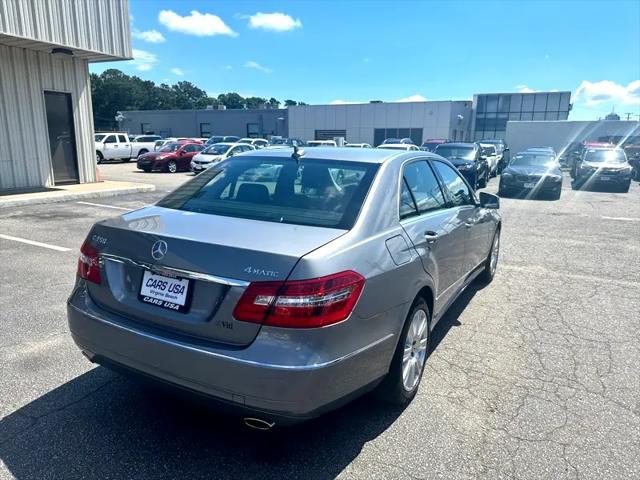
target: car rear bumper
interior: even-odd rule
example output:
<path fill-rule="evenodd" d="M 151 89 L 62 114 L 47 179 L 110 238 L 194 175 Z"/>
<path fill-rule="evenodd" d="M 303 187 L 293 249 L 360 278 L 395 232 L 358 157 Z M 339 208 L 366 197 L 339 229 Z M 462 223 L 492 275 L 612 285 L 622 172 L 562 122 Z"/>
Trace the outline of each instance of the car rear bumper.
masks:
<path fill-rule="evenodd" d="M 315 417 L 346 402 L 364 390 L 370 389 L 386 374 L 397 339 L 395 335 L 390 335 L 354 351 L 330 358 L 317 355 L 297 355 L 291 353 L 309 351 L 308 345 L 296 345 L 282 335 L 283 358 L 290 359 L 284 364 L 273 358 L 274 336 L 263 336 L 262 331 L 250 346 L 242 348 L 202 342 L 184 337 L 177 338 L 166 333 L 144 328 L 119 315 L 104 310 L 92 301 L 84 288 L 76 288 L 67 305 L 68 321 L 73 340 L 90 360 L 118 370 L 127 370 L 212 398 L 232 413 L 243 414 L 249 413 L 280 424 L 290 424 Z"/>
<path fill-rule="evenodd" d="M 631 171 L 623 173 L 600 173 L 592 174 L 584 172 L 580 172 L 578 176 L 577 175 L 577 180 L 581 182 L 588 182 L 592 184 L 613 185 L 623 185 L 630 182 L 631 178 Z"/>
<path fill-rule="evenodd" d="M 562 180 L 558 181 L 553 181 L 547 180 L 539 182 L 540 181 L 518 181 L 520 180 L 505 181 L 503 178 L 500 183 L 500 191 L 532 191 L 534 190 L 544 192 L 556 192 L 561 190 L 562 186 Z M 534 186 L 529 186 L 534 183 Z"/>

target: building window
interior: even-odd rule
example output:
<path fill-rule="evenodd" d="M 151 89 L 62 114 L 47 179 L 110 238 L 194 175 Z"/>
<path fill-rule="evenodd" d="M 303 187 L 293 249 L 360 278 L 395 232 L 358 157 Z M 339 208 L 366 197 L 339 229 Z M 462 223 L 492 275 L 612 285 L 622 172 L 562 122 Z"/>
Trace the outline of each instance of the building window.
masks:
<path fill-rule="evenodd" d="M 200 123 L 200 137 L 207 138 L 212 136 L 211 128 L 211 124 L 209 123 Z"/>
<path fill-rule="evenodd" d="M 153 134 L 151 123 L 141 123 L 141 134 Z"/>
<path fill-rule="evenodd" d="M 247 123 L 247 137 L 252 138 L 258 138 L 261 136 L 260 127 L 259 123 Z"/>
<path fill-rule="evenodd" d="M 315 140 L 332 140 L 336 137 L 343 137 L 346 141 L 346 130 L 315 130 Z"/>

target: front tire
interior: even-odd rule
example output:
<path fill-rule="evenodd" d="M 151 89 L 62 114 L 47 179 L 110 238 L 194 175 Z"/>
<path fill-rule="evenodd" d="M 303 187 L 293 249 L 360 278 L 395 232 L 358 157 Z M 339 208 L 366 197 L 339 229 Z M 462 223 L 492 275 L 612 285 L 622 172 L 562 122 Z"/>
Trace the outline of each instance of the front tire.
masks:
<path fill-rule="evenodd" d="M 497 265 L 499 256 L 500 240 L 500 228 L 498 228 L 495 233 L 493 239 L 491 247 L 486 260 L 484 269 L 479 276 L 480 281 L 486 284 L 490 284 L 495 275 L 497 269 Z"/>
<path fill-rule="evenodd" d="M 102 152 L 96 151 L 96 163 L 99 164 L 103 163 L 104 159 Z"/>
<path fill-rule="evenodd" d="M 176 173 L 177 171 L 177 165 L 175 161 L 172 160 L 168 162 L 167 167 L 167 171 L 170 173 Z"/>
<path fill-rule="evenodd" d="M 410 310 L 401 333 L 390 367 L 388 374 L 379 387 L 377 393 L 379 398 L 388 403 L 401 406 L 407 405 L 416 395 L 424 371 L 424 367 L 429 351 L 431 334 L 430 330 L 431 318 L 429 308 L 424 299 L 419 297 L 414 303 Z"/>

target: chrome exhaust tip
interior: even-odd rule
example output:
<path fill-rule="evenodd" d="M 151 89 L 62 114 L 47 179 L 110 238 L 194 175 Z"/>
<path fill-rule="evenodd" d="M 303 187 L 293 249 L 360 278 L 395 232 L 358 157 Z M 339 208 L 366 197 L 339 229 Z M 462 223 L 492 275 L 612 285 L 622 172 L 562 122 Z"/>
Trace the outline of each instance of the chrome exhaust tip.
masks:
<path fill-rule="evenodd" d="M 267 431 L 271 430 L 275 426 L 275 422 L 269 422 L 265 420 L 257 418 L 251 417 L 244 417 L 243 420 L 244 425 L 254 430 Z"/>

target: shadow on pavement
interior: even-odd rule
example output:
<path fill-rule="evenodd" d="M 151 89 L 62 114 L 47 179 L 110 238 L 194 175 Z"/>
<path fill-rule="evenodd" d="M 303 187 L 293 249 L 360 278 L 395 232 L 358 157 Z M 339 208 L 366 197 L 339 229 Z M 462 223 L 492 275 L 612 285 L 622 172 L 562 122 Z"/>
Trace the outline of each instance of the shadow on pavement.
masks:
<path fill-rule="evenodd" d="M 265 433 L 249 430 L 236 418 L 221 416 L 200 405 L 178 397 L 160 394 L 156 389 L 144 388 L 102 367 L 97 367 L 48 393 L 0 420 L 0 459 L 17 479 L 74 478 L 294 478 L 316 479 L 334 478 L 359 454 L 364 444 L 380 435 L 396 420 L 403 410 L 383 405 L 366 396 L 337 411 L 298 426 Z"/>
<path fill-rule="evenodd" d="M 70 478 L 292 478 L 319 479 L 334 478 L 359 455 L 365 443 L 381 435 L 402 413 L 403 409 L 380 403 L 367 395 L 334 412 L 297 426 L 265 432 L 252 431 L 241 425 L 239 418 L 220 415 L 198 402 L 165 393 L 161 390 L 143 386 L 102 367 L 98 367 L 62 385 L 0 420 L 0 459 L 17 479 Z M 432 349 L 436 349 L 452 327 L 460 326 L 459 317 L 473 297 L 484 285 L 476 281 L 465 290 L 437 325 L 433 332 Z"/>

